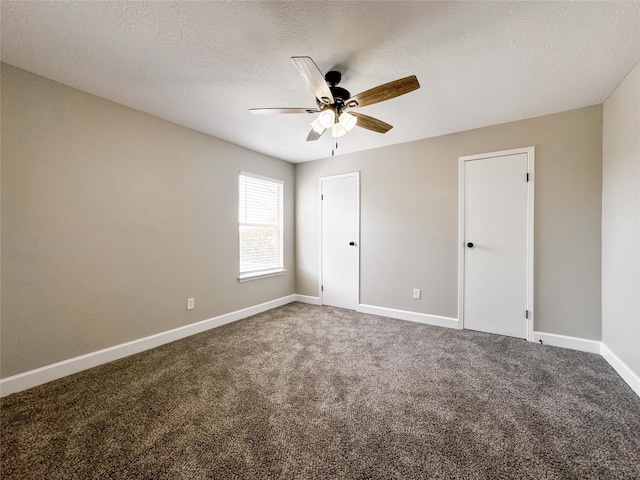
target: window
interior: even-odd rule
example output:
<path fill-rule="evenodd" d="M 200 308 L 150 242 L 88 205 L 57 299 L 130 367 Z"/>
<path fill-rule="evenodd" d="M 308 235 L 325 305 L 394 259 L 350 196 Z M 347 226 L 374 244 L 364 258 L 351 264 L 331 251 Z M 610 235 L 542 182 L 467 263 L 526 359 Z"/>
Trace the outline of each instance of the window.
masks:
<path fill-rule="evenodd" d="M 239 221 L 240 281 L 258 278 L 283 273 L 284 269 L 283 260 L 283 182 L 281 181 L 241 172 L 239 176 Z"/>

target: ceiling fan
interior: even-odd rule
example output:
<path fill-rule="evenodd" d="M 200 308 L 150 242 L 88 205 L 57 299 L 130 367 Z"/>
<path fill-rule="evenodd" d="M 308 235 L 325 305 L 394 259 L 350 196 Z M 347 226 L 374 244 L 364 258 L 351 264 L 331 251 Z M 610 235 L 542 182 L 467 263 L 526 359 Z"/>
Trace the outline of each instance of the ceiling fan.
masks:
<path fill-rule="evenodd" d="M 410 92 L 420 87 L 415 75 L 410 76 L 380 85 L 353 96 L 345 89 L 337 86 L 341 79 L 341 73 L 337 71 L 330 71 L 323 75 L 313 60 L 307 56 L 293 56 L 291 60 L 316 97 L 317 108 L 254 108 L 249 111 L 254 114 L 318 114 L 317 118 L 311 123 L 312 129 L 307 137 L 307 141 L 317 141 L 327 129 L 331 129 L 331 133 L 334 138 L 341 136 L 356 126 L 380 133 L 387 133 L 393 126 L 375 118 L 359 113 L 351 110 L 384 101 Z"/>

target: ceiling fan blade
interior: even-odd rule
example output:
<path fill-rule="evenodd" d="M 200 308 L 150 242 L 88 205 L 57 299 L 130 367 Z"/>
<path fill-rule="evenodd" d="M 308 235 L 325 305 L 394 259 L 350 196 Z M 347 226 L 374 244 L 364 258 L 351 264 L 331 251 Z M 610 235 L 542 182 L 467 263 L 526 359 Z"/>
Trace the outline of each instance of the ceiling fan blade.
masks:
<path fill-rule="evenodd" d="M 373 104 L 399 96 L 420 88 L 418 81 L 415 75 L 396 80 L 373 88 L 358 94 L 345 101 L 345 106 L 352 108 L 361 107 Z"/>
<path fill-rule="evenodd" d="M 314 129 L 312 129 L 309 133 L 306 140 L 307 142 L 311 141 L 315 141 L 319 139 L 322 135 L 326 129 L 319 133 Z"/>
<path fill-rule="evenodd" d="M 312 108 L 254 108 L 248 110 L 254 114 L 297 114 L 314 113 L 318 113 L 320 110 Z"/>
<path fill-rule="evenodd" d="M 385 133 L 390 130 L 393 126 L 384 122 L 380 120 L 366 115 L 354 112 L 348 112 L 357 118 L 356 126 L 370 130 L 379 133 Z"/>
<path fill-rule="evenodd" d="M 330 89 L 323 75 L 313 60 L 307 56 L 293 56 L 291 60 L 318 100 L 325 104 L 333 104 L 335 101 Z"/>

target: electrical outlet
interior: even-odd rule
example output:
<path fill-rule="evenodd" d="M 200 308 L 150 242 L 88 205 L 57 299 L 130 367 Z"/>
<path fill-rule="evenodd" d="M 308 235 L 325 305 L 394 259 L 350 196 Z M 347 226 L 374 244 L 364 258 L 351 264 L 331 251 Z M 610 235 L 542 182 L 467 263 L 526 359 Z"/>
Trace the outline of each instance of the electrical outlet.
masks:
<path fill-rule="evenodd" d="M 413 289 L 413 299 L 420 299 L 421 297 L 421 289 Z"/>
<path fill-rule="evenodd" d="M 187 301 L 187 310 L 191 310 L 195 308 L 195 299 L 193 298 L 188 298 Z"/>

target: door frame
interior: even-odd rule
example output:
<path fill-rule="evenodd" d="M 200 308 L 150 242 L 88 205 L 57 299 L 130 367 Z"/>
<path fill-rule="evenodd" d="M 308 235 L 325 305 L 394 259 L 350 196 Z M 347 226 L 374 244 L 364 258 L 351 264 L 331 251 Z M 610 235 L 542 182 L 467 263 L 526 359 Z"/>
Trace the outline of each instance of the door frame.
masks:
<path fill-rule="evenodd" d="M 322 202 L 323 182 L 325 181 L 349 177 L 355 177 L 356 181 L 356 231 L 357 253 L 356 266 L 357 270 L 356 283 L 357 281 L 356 309 L 360 304 L 360 171 L 355 172 L 319 177 L 319 192 L 318 196 L 319 208 L 319 266 L 318 284 L 319 304 L 323 305 L 323 250 L 323 200 Z"/>
<path fill-rule="evenodd" d="M 464 230 L 465 220 L 464 216 L 465 162 L 503 156 L 509 156 L 523 153 L 527 154 L 528 166 L 527 199 L 526 266 L 527 274 L 526 282 L 527 288 L 526 299 L 526 309 L 528 313 L 526 335 L 527 341 L 534 341 L 534 229 L 535 146 L 463 156 L 459 157 L 458 176 L 459 180 L 458 211 L 458 268 L 458 329 L 464 329 L 464 263 L 465 259 Z"/>

